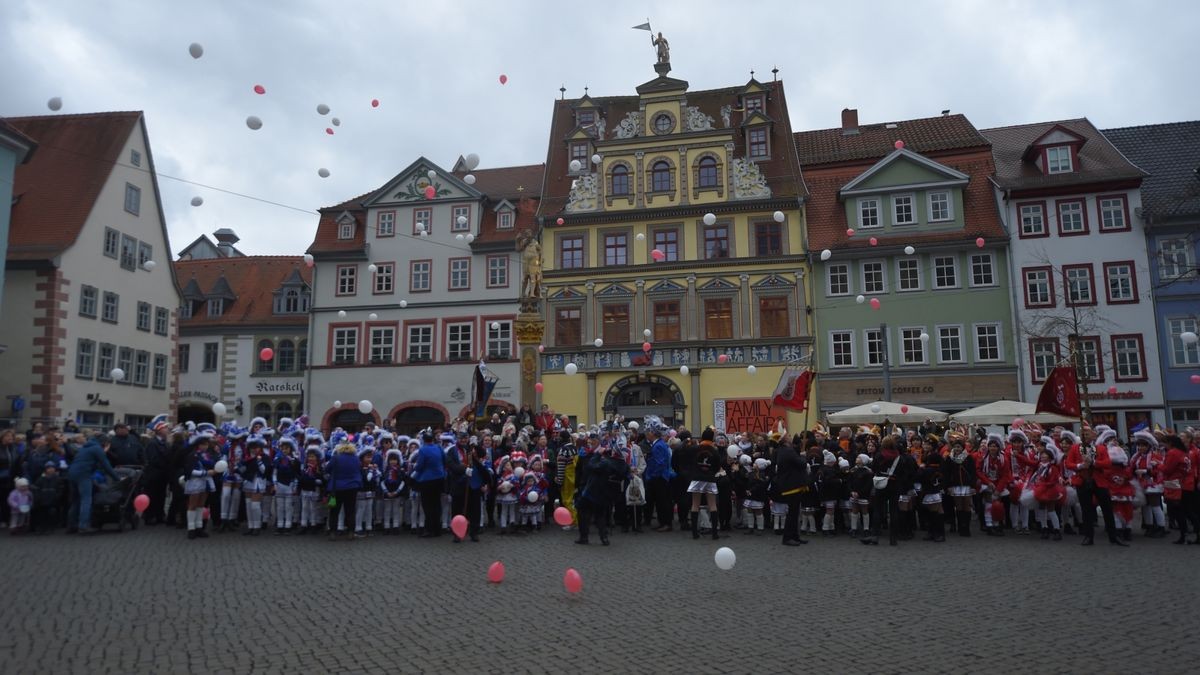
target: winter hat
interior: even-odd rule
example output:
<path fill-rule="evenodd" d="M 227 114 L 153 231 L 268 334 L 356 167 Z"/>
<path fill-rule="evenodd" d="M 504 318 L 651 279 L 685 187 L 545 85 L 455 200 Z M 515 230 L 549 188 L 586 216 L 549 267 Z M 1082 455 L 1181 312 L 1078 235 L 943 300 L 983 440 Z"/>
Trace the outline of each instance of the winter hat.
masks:
<path fill-rule="evenodd" d="M 24 487 L 29 487 L 29 481 L 25 478 L 17 478 L 14 483 L 15 487 L 19 488 Z"/>
<path fill-rule="evenodd" d="M 1009 436 L 1010 441 L 1019 438 L 1024 444 L 1028 445 L 1029 441 L 1028 437 L 1025 432 L 1019 429 L 1014 428 L 1010 431 Z"/>
<path fill-rule="evenodd" d="M 858 463 L 864 466 L 869 466 L 871 462 L 870 456 L 866 454 L 859 454 L 856 459 Z"/>
<path fill-rule="evenodd" d="M 987 435 L 987 445 L 996 444 L 1002 451 L 1004 447 L 1004 439 L 998 434 L 993 433 Z"/>
<path fill-rule="evenodd" d="M 640 427 L 639 423 L 636 421 L 630 421 L 627 425 L 628 429 L 636 432 Z"/>
<path fill-rule="evenodd" d="M 289 445 L 294 451 L 298 447 L 296 441 L 292 437 L 288 436 L 283 436 L 279 442 L 279 446 Z"/>
<path fill-rule="evenodd" d="M 838 466 L 839 470 L 845 470 L 850 468 L 849 462 L 844 458 L 840 458 L 838 461 Z"/>
<path fill-rule="evenodd" d="M 1157 438 L 1147 430 L 1143 429 L 1133 434 L 1133 441 L 1134 445 L 1141 443 L 1146 443 L 1151 450 L 1158 448 L 1159 444 Z"/>
<path fill-rule="evenodd" d="M 265 438 L 260 434 L 253 434 L 248 437 L 247 444 L 248 447 L 258 446 L 261 447 L 266 447 L 267 443 Z"/>
<path fill-rule="evenodd" d="M 1069 430 L 1063 430 L 1060 434 L 1061 438 L 1066 440 L 1067 443 L 1071 445 L 1079 444 L 1081 441 L 1080 437 L 1073 432 Z"/>
<path fill-rule="evenodd" d="M 836 464 L 837 460 L 836 456 L 828 450 L 823 450 L 822 454 L 823 460 L 824 465 L 832 465 Z"/>
<path fill-rule="evenodd" d="M 760 470 L 765 470 L 769 467 L 771 463 L 768 459 L 761 457 L 754 461 L 754 467 Z"/>
<path fill-rule="evenodd" d="M 1046 447 L 1051 453 L 1055 463 L 1061 463 L 1064 454 L 1058 446 L 1049 435 L 1044 435 L 1042 439 Z"/>
<path fill-rule="evenodd" d="M 1100 432 L 1095 442 L 1096 446 L 1106 445 L 1110 441 L 1116 438 L 1117 434 L 1115 431 L 1110 428 L 1105 426 L 1104 431 Z"/>
<path fill-rule="evenodd" d="M 751 455 L 745 454 L 739 456 L 739 461 L 743 466 L 747 466 L 751 465 L 752 461 Z"/>
<path fill-rule="evenodd" d="M 1124 449 L 1119 446 L 1113 445 L 1108 448 L 1108 454 L 1111 461 L 1115 464 L 1124 465 L 1128 463 L 1128 456 Z"/>
<path fill-rule="evenodd" d="M 745 439 L 738 442 L 738 447 L 743 451 L 747 451 L 751 450 L 753 446 L 751 442 Z"/>
<path fill-rule="evenodd" d="M 264 427 L 268 427 L 267 421 L 262 417 L 256 417 L 251 420 L 249 427 L 253 428 L 256 424 Z"/>
<path fill-rule="evenodd" d="M 212 423 L 204 422 L 196 425 L 196 432 L 206 434 L 214 437 L 218 431 L 217 427 Z"/>
<path fill-rule="evenodd" d="M 402 454 L 398 449 L 392 448 L 387 451 L 386 458 L 390 461 L 394 457 L 398 460 L 402 460 Z"/>

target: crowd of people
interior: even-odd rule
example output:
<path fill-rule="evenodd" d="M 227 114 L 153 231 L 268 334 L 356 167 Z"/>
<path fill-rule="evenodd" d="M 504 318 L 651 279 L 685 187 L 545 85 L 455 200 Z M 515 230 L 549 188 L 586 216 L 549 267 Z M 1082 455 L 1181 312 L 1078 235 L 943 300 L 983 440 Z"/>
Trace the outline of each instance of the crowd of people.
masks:
<path fill-rule="evenodd" d="M 681 532 L 718 539 L 738 529 L 748 535 L 775 534 L 786 546 L 800 546 L 813 537 L 847 536 L 868 545 L 877 544 L 885 531 L 892 546 L 923 531 L 927 541 L 943 542 L 947 534 L 1030 535 L 1055 542 L 1076 531 L 1092 545 L 1099 516 L 1110 543 L 1126 547 L 1136 528 L 1152 539 L 1177 531 L 1176 544 L 1186 543 L 1189 527 L 1200 544 L 1200 452 L 1194 432 L 1138 431 L 1125 443 L 1108 426 L 1084 427 L 1080 433 L 1018 421 L 1004 436 L 963 427 L 844 427 L 831 435 L 820 424 L 802 433 L 737 434 L 706 428 L 698 436 L 653 417 L 575 426 L 544 408 L 537 416 L 526 410 L 476 426 L 460 418 L 444 429 L 425 429 L 411 437 L 369 424 L 354 434 L 335 428 L 327 437 L 301 417 L 272 426 L 259 417 L 243 428 L 234 423 L 171 426 L 158 420 L 142 439 L 123 425 L 91 437 L 38 426 L 20 437 L 12 430 L 0 431 L 0 519 L 14 534 L 67 528 L 67 532 L 92 533 L 92 491 L 112 481 L 131 480 L 113 467 L 138 467 L 128 502 L 143 494 L 141 521 L 186 529 L 189 540 L 238 531 L 248 536 L 322 533 L 335 540 L 407 533 L 425 538 L 441 537 L 460 514 L 469 527 L 452 541 L 477 541 L 484 530 L 505 536 L 539 531 L 552 525 L 578 531 L 577 544 L 590 544 L 593 532 L 608 546 L 610 533 Z"/>

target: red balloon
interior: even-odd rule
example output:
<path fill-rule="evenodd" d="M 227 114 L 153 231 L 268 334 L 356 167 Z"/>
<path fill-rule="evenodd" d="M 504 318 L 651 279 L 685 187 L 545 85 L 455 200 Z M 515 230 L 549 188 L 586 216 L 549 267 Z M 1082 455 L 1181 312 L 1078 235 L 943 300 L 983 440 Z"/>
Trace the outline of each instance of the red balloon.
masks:
<path fill-rule="evenodd" d="M 507 83 L 508 79 L 506 75 L 502 73 L 499 77 L 499 82 L 503 85 Z"/>
<path fill-rule="evenodd" d="M 909 409 L 910 408 L 906 405 L 902 405 L 900 408 L 901 413 L 907 413 Z"/>
<path fill-rule="evenodd" d="M 644 342 L 642 345 L 642 350 L 647 353 L 652 350 L 652 346 L 650 342 Z"/>
<path fill-rule="evenodd" d="M 570 526 L 573 521 L 570 511 L 564 507 L 560 506 L 555 509 L 553 515 L 554 519 L 557 524 L 564 527 Z"/>
<path fill-rule="evenodd" d="M 260 84 L 255 84 L 253 89 L 256 94 L 263 95 L 266 91 L 264 87 Z"/>
<path fill-rule="evenodd" d="M 565 590 L 569 593 L 576 594 L 582 590 L 582 579 L 578 572 L 573 568 L 568 568 L 564 575 L 563 581 Z"/>
<path fill-rule="evenodd" d="M 427 199 L 433 199 L 436 195 L 436 190 L 434 186 L 430 185 L 425 188 L 424 194 Z"/>
<path fill-rule="evenodd" d="M 872 298 L 870 301 L 870 305 L 872 309 L 878 310 L 882 304 L 878 298 Z"/>
<path fill-rule="evenodd" d="M 985 239 L 981 237 L 980 237 L 975 240 L 975 242 L 977 247 L 979 248 L 983 248 L 985 244 Z"/>
<path fill-rule="evenodd" d="M 1110 395 L 1114 395 L 1118 392 L 1118 388 L 1116 386 L 1112 386 L 1108 388 L 1108 394 Z"/>
<path fill-rule="evenodd" d="M 203 519 L 206 520 L 206 521 L 210 519 L 210 509 L 206 507 L 206 508 L 203 509 Z"/>
<path fill-rule="evenodd" d="M 544 345 L 539 345 L 538 348 L 538 352 L 540 353 L 544 353 L 544 349 L 545 349 Z"/>
<path fill-rule="evenodd" d="M 372 99 L 371 103 L 371 107 L 375 108 L 379 107 L 380 103 L 381 102 L 377 99 Z"/>
<path fill-rule="evenodd" d="M 148 495 L 143 494 L 136 496 L 133 503 L 136 512 L 140 514 L 144 512 L 149 507 L 150 501 Z"/>
<path fill-rule="evenodd" d="M 872 236 L 869 240 L 869 244 L 872 246 L 876 246 L 878 242 L 877 238 L 873 237 Z"/>
<path fill-rule="evenodd" d="M 488 580 L 489 582 L 498 584 L 502 582 L 505 576 L 505 567 L 501 561 L 495 561 L 489 566 L 487 574 Z"/>
<path fill-rule="evenodd" d="M 665 254 L 662 250 L 656 249 L 651 250 L 651 256 L 654 260 L 659 261 L 663 260 L 665 258 Z"/>
<path fill-rule="evenodd" d="M 562 217 L 558 217 L 560 218 L 557 218 L 556 223 L 558 225 L 563 225 L 565 221 Z"/>
<path fill-rule="evenodd" d="M 265 361 L 269 361 L 273 359 L 274 353 L 273 349 L 269 347 L 265 347 L 259 352 L 260 360 Z"/>
<path fill-rule="evenodd" d="M 717 359 L 719 363 L 723 364 L 727 362 L 728 360 L 728 355 L 726 354 L 720 354 Z"/>
<path fill-rule="evenodd" d="M 333 135 L 334 133 L 333 129 L 327 127 L 325 130 L 328 135 Z"/>
<path fill-rule="evenodd" d="M 901 149 L 905 147 L 905 144 L 903 140 L 896 140 L 893 146 L 897 149 Z"/>
<path fill-rule="evenodd" d="M 1191 375 L 1190 378 L 1190 382 L 1194 384 L 1200 384 L 1200 375 Z"/>
<path fill-rule="evenodd" d="M 1024 426 L 1025 422 L 1023 418 L 1018 417 L 1014 418 L 1012 426 L 1015 427 L 1019 427 Z"/>
<path fill-rule="evenodd" d="M 455 537 L 462 539 L 466 536 L 468 528 L 468 522 L 464 515 L 457 515 L 452 518 L 451 523 L 451 530 Z"/>
<path fill-rule="evenodd" d="M 543 383 L 539 382 L 535 384 L 535 388 L 536 392 L 541 393 L 544 391 L 544 387 Z"/>
<path fill-rule="evenodd" d="M 846 234 L 849 238 L 850 237 L 854 235 L 855 231 L 853 228 L 849 228 L 846 230 Z"/>

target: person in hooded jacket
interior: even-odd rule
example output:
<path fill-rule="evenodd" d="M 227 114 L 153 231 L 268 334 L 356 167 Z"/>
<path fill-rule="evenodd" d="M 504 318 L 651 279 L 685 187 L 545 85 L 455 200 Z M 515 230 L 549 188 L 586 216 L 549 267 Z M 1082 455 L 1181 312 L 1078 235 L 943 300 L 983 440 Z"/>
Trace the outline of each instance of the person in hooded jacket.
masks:
<path fill-rule="evenodd" d="M 615 453 L 609 448 L 600 446 L 598 433 L 592 432 L 589 436 L 588 446 L 581 451 L 576 461 L 577 477 L 576 509 L 578 514 L 579 536 L 575 543 L 585 545 L 589 543 L 588 538 L 590 526 L 594 520 L 602 545 L 609 545 L 607 522 L 607 514 L 610 507 L 612 493 L 609 487 L 609 481 L 614 477 L 624 477 L 628 471 L 628 466 L 621 458 L 620 453 Z"/>
<path fill-rule="evenodd" d="M 107 434 L 98 434 L 80 449 L 67 471 L 71 492 L 71 504 L 68 516 L 68 533 L 78 532 L 83 535 L 95 532 L 91 527 L 91 513 L 93 490 L 93 475 L 99 470 L 115 482 L 121 480 L 114 471 L 105 454 L 110 443 Z"/>
<path fill-rule="evenodd" d="M 800 538 L 799 527 L 800 505 L 802 496 L 811 490 L 808 472 L 808 462 L 800 456 L 790 443 L 785 443 L 778 446 L 775 453 L 775 470 L 774 483 L 776 495 L 788 505 L 788 512 L 784 523 L 782 544 L 786 546 L 796 546 L 808 543 Z"/>

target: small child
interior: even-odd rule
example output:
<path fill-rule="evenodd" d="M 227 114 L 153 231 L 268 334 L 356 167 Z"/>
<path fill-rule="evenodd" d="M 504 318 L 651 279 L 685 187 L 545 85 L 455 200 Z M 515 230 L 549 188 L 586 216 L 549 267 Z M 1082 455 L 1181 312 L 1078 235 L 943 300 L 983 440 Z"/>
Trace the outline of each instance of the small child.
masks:
<path fill-rule="evenodd" d="M 767 474 L 770 464 L 770 460 L 761 457 L 753 461 L 753 468 L 747 479 L 745 498 L 743 502 L 743 506 L 749 515 L 747 525 L 746 534 L 764 534 L 766 521 L 764 510 L 768 496 L 769 479 Z M 750 460 L 750 455 L 742 455 L 746 460 Z"/>
<path fill-rule="evenodd" d="M 301 507 L 300 518 L 301 534 L 320 532 L 318 512 L 318 506 L 323 478 L 320 462 L 321 453 L 319 444 L 309 445 L 306 451 L 305 465 L 299 472 L 298 481 L 301 497 Z"/>
<path fill-rule="evenodd" d="M 22 534 L 29 531 L 34 498 L 29 482 L 26 478 L 17 478 L 14 482 L 15 488 L 9 493 L 7 501 L 10 511 L 10 535 Z"/>
<path fill-rule="evenodd" d="M 290 436 L 285 436 L 279 441 L 279 449 L 273 464 L 273 484 L 275 489 L 276 535 L 286 535 L 291 533 L 294 517 L 294 496 L 296 492 L 298 475 L 298 463 L 296 441 Z"/>
<path fill-rule="evenodd" d="M 399 535 L 403 513 L 403 496 L 406 486 L 405 476 L 401 463 L 401 452 L 397 449 L 388 449 L 386 458 L 387 464 L 383 472 L 381 484 L 382 490 L 381 498 L 382 516 L 381 525 L 383 532 L 393 535 Z"/>
<path fill-rule="evenodd" d="M 514 530 L 517 519 L 517 504 L 519 499 L 520 485 L 520 480 L 514 472 L 510 457 L 506 455 L 499 460 L 496 505 L 499 512 L 498 521 L 501 536 L 507 534 L 511 525 Z"/>
<path fill-rule="evenodd" d="M 375 495 L 378 490 L 381 474 L 373 459 L 373 452 L 361 452 L 360 458 L 362 475 L 362 486 L 357 495 L 357 501 L 355 517 L 355 537 L 360 538 L 371 536 L 373 524 Z"/>
<path fill-rule="evenodd" d="M 830 450 L 823 450 L 823 465 L 820 475 L 820 490 L 819 495 L 824 512 L 822 524 L 822 535 L 827 537 L 836 535 L 835 522 L 837 505 L 842 489 L 842 476 L 837 464 L 837 457 Z"/>
<path fill-rule="evenodd" d="M 1132 470 L 1128 465 L 1128 456 L 1124 449 L 1116 445 L 1109 445 L 1108 452 L 1112 464 L 1109 474 L 1112 508 L 1118 535 L 1125 541 L 1131 541 L 1131 526 L 1133 518 L 1134 487 L 1132 483 Z"/>
<path fill-rule="evenodd" d="M 238 528 L 238 514 L 241 504 L 243 479 L 238 470 L 245 453 L 245 440 L 249 431 L 242 429 L 236 429 L 231 432 L 229 443 L 224 458 L 226 462 L 226 470 L 222 476 L 220 503 L 221 532 L 235 532 Z"/>
<path fill-rule="evenodd" d="M 412 489 L 409 493 L 407 512 L 409 522 L 410 534 L 418 535 L 424 531 L 425 525 L 425 516 L 418 489 Z M 410 439 L 408 443 L 408 456 L 406 464 L 409 475 L 413 473 L 420 445 L 416 439 Z"/>
<path fill-rule="evenodd" d="M 873 488 L 873 479 L 874 473 L 871 467 L 871 457 L 866 454 L 859 454 L 856 458 L 855 466 L 851 472 L 849 481 L 850 489 L 850 526 L 852 530 L 852 536 L 860 538 L 866 536 L 870 529 L 870 498 Z"/>
<path fill-rule="evenodd" d="M 1041 532 L 1041 539 L 1052 539 L 1059 542 L 1062 538 L 1057 507 L 1065 497 L 1065 491 L 1062 484 L 1062 474 L 1057 462 L 1056 447 L 1048 441 L 1039 453 L 1039 464 L 1030 478 L 1033 494 L 1038 503 L 1037 514 Z"/>
<path fill-rule="evenodd" d="M 250 536 L 259 536 L 264 520 L 263 497 L 266 490 L 267 462 L 263 455 L 266 441 L 262 436 L 253 435 L 247 440 L 246 449 L 238 463 L 238 473 L 242 480 L 242 489 L 244 495 L 248 530 L 243 534 Z"/>
<path fill-rule="evenodd" d="M 525 526 L 527 530 L 532 530 L 536 522 L 537 514 L 544 509 L 540 501 L 543 497 L 542 492 L 539 488 L 537 474 L 531 470 L 526 470 L 522 478 L 520 493 L 519 512 L 520 524 Z"/>
<path fill-rule="evenodd" d="M 60 505 L 62 504 L 66 486 L 56 464 L 52 462 L 47 462 L 41 475 L 34 485 L 34 506 L 31 525 L 31 531 L 50 532 L 54 530 L 60 519 Z"/>
<path fill-rule="evenodd" d="M 924 540 L 941 543 L 945 541 L 944 518 L 942 499 L 942 483 L 941 454 L 935 449 L 926 453 L 924 460 L 925 464 L 918 472 L 917 481 L 920 485 L 919 492 L 922 506 L 926 511 L 928 523 L 928 533 Z"/>

